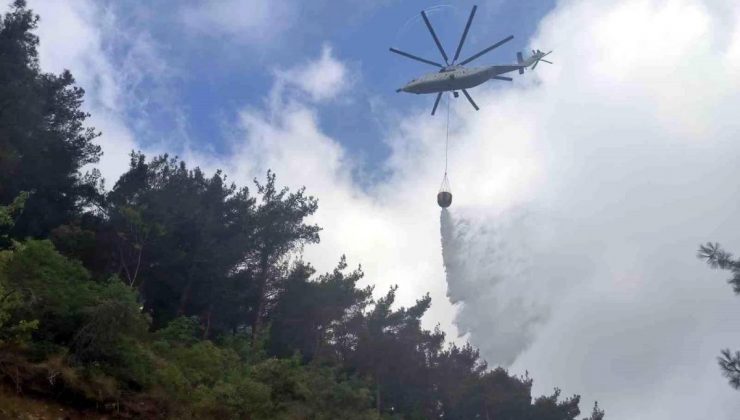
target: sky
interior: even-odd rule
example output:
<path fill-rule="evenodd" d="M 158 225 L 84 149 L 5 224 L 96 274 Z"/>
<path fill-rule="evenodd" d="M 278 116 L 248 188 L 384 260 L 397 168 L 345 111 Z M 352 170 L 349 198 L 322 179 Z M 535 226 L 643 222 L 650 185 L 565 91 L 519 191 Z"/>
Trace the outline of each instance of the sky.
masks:
<path fill-rule="evenodd" d="M 152 155 L 167 152 L 210 171 L 220 168 L 241 186 L 273 169 L 280 183 L 295 188 L 302 186 L 320 199 L 315 221 L 323 227 L 320 245 L 305 247 L 304 258 L 326 272 L 346 253 L 350 265 L 360 264 L 379 295 L 397 284 L 400 304 L 407 305 L 429 292 L 434 302 L 424 321 L 429 328 L 439 325 L 451 340 L 472 342 L 490 363 L 533 376 L 536 395 L 560 387 L 565 395 L 582 394 L 584 412 L 597 399 L 610 419 L 732 419 L 740 408 L 740 399 L 721 376 L 715 360 L 721 348 L 740 349 L 740 303 L 725 282 L 727 275 L 711 270 L 694 256 L 700 242 L 715 241 L 740 254 L 740 164 L 740 4 L 733 0 L 563 0 L 548 2 L 480 1 L 463 57 L 509 35 L 515 39 L 476 61 L 481 64 L 511 64 L 518 50 L 551 49 L 553 65 L 543 64 L 510 82 L 493 81 L 470 91 L 481 109 L 476 113 L 464 99 L 450 99 L 449 175 L 454 199 L 448 213 L 440 213 L 434 198 L 443 176 L 446 121 L 443 114 L 429 116 L 434 97 L 394 93 L 396 88 L 432 68 L 387 52 L 391 46 L 434 59 L 438 54 L 417 13 L 425 7 L 448 52 L 453 52 L 472 3 L 460 1 L 450 5 L 418 1 L 242 0 L 164 2 L 83 0 L 29 0 L 29 5 L 40 14 L 40 62 L 45 71 L 71 70 L 87 93 L 85 103 L 105 154 L 98 165 L 111 188 L 128 164 L 126 156 L 133 148 Z"/>

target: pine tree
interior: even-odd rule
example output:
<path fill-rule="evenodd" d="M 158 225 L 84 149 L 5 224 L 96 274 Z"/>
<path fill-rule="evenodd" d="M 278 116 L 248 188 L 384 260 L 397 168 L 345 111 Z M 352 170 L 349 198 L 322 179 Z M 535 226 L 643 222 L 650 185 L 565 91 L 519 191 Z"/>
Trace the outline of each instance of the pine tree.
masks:
<path fill-rule="evenodd" d="M 700 246 L 697 256 L 701 259 L 705 260 L 710 267 L 714 269 L 720 269 L 728 271 L 732 273 L 732 277 L 727 281 L 733 288 L 734 294 L 740 294 L 740 260 L 734 259 L 732 254 L 723 250 L 718 243 L 708 243 Z M 728 349 L 724 349 L 718 358 L 718 362 L 723 374 L 728 380 L 731 386 L 736 389 L 740 389 L 740 351 L 733 352 Z"/>
<path fill-rule="evenodd" d="M 70 220 L 79 213 L 83 205 L 98 198 L 99 172 L 81 173 L 84 166 L 98 161 L 102 149 L 92 142 L 98 135 L 93 128 L 84 127 L 88 114 L 81 110 L 84 92 L 75 82 L 69 70 L 57 75 L 42 72 L 39 66 L 37 49 L 39 40 L 33 32 L 37 26 L 39 18 L 26 8 L 25 0 L 16 0 L 0 23 L 0 203 L 7 203 L 24 191 L 30 192 L 23 214 L 16 222 L 11 234 L 17 238 L 46 236 L 53 228 Z"/>

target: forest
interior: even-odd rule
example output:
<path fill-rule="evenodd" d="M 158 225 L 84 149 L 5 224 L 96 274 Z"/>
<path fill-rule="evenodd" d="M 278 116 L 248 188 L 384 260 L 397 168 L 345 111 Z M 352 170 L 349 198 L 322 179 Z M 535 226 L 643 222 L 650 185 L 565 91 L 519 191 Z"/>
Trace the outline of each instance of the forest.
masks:
<path fill-rule="evenodd" d="M 532 396 L 533 379 L 487 365 L 475 348 L 447 343 L 441 330 L 425 330 L 420 323 L 432 300 L 422 295 L 412 307 L 398 307 L 394 289 L 378 291 L 359 285 L 364 273 L 338 256 L 335 270 L 321 274 L 300 257 L 302 247 L 320 242 L 321 228 L 308 221 L 320 202 L 307 191 L 283 188 L 272 171 L 249 186 L 236 186 L 220 171 L 208 174 L 170 155 L 149 156 L 133 151 L 127 158 L 131 166 L 116 182 L 104 181 L 96 168 L 106 136 L 87 124 L 88 114 L 83 111 L 84 93 L 69 71 L 53 75 L 40 69 L 35 31 L 39 19 L 22 0 L 16 0 L 0 22 L 0 374 L 3 392 L 71 407 L 91 415 L 100 414 L 123 418 L 358 419 L 580 419 L 579 395 L 563 396 L 557 388 L 550 395 Z M 587 414 L 589 420 L 604 419 L 604 412 L 596 405 Z"/>

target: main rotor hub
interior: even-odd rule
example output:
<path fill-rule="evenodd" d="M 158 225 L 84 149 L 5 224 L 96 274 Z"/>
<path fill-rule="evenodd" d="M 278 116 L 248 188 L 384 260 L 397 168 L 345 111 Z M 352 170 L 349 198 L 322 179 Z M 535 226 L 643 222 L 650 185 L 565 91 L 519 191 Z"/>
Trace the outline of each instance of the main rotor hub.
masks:
<path fill-rule="evenodd" d="M 453 64 L 445 67 L 444 67 L 439 71 L 440 73 L 449 72 L 462 68 L 464 66 Z"/>

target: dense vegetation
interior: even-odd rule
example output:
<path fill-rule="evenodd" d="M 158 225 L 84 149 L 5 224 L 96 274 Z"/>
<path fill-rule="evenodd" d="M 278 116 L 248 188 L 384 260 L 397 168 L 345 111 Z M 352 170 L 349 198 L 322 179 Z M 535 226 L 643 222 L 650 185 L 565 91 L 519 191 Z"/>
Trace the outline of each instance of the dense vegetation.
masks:
<path fill-rule="evenodd" d="M 81 408 L 102 410 L 128 417 L 167 418 L 325 419 L 575 419 L 579 414 L 579 396 L 561 399 L 560 392 L 532 399 L 530 378 L 512 376 L 501 368 L 489 369 L 472 346 L 446 345 L 442 332 L 424 330 L 419 322 L 431 303 L 427 295 L 408 308 L 394 306 L 394 288 L 375 300 L 371 288 L 357 288 L 363 272 L 349 269 L 343 257 L 333 272 L 321 275 L 299 257 L 301 246 L 319 241 L 320 228 L 306 221 L 317 209 L 317 200 L 302 190 L 292 192 L 279 186 L 272 172 L 252 190 L 229 183 L 221 172 L 209 175 L 165 155 L 148 159 L 140 153 L 131 153 L 129 170 L 106 192 L 98 171 L 80 172 L 98 161 L 102 150 L 94 143 L 99 135 L 85 124 L 87 116 L 81 109 L 84 94 L 68 71 L 59 76 L 40 71 L 37 56 L 38 39 L 33 33 L 38 19 L 18 0 L 0 23 L 0 331 L 0 377 L 13 391 Z M 594 406 L 591 420 L 603 419 L 603 412 Z"/>

